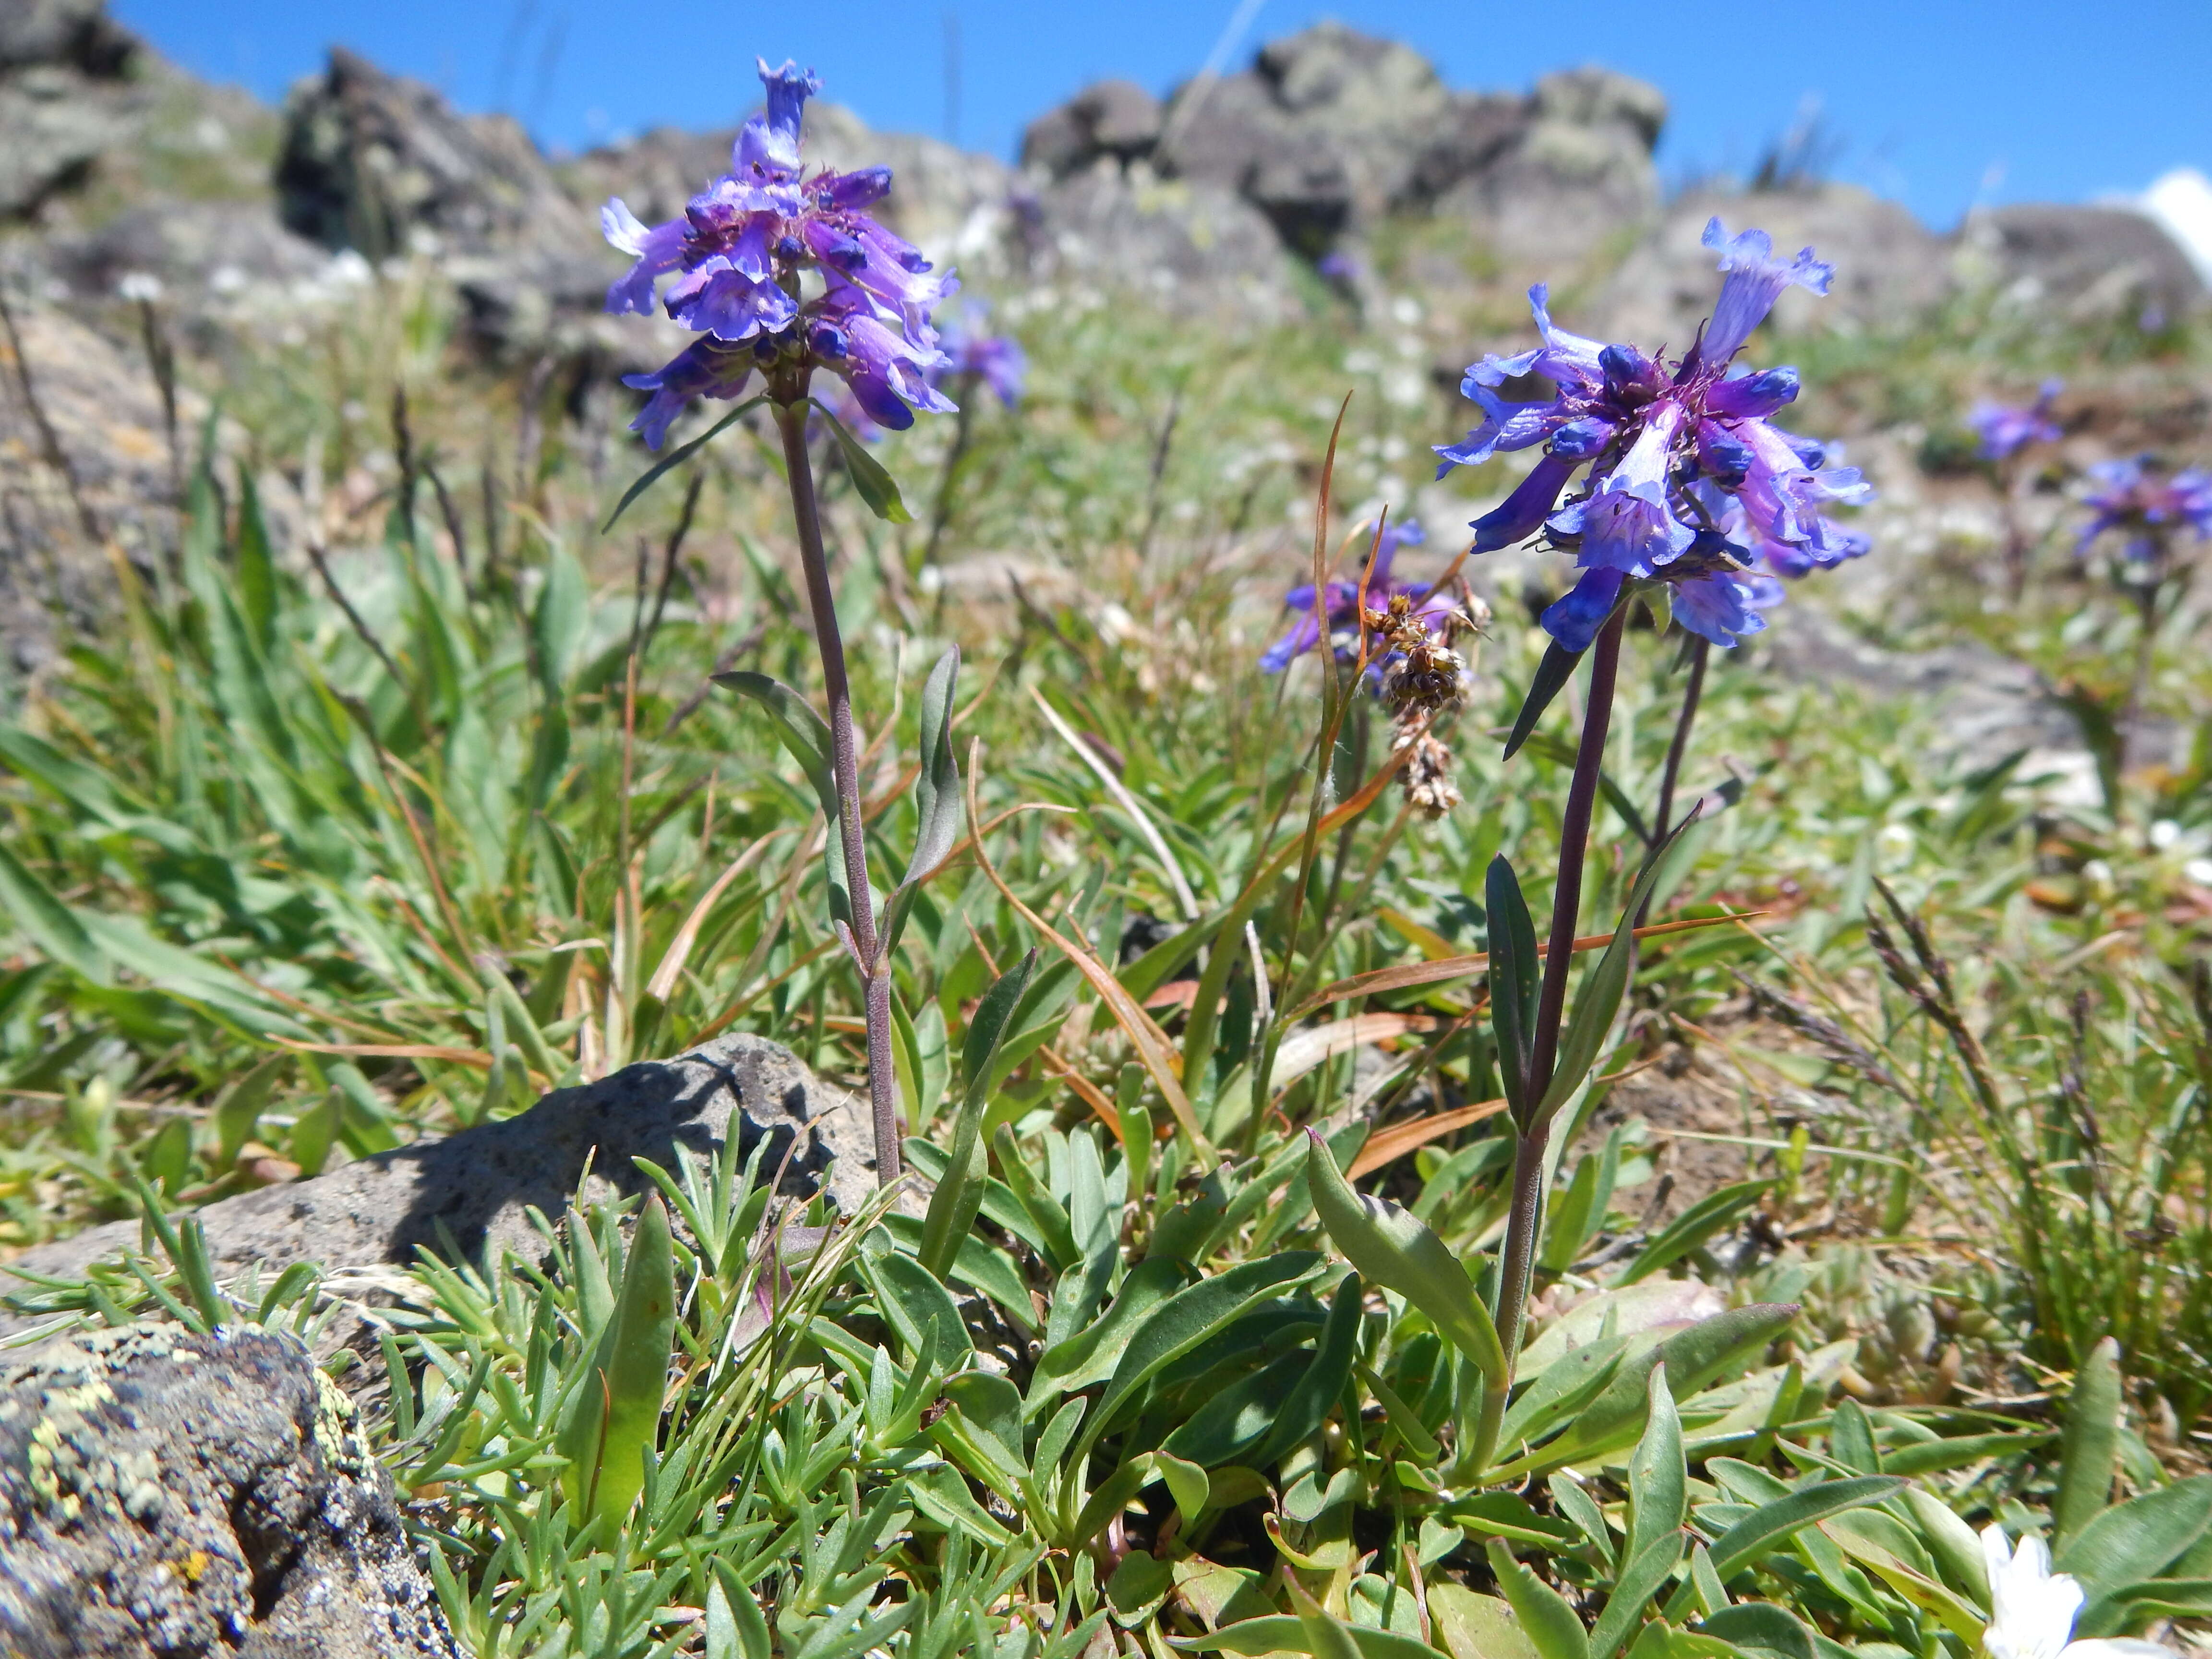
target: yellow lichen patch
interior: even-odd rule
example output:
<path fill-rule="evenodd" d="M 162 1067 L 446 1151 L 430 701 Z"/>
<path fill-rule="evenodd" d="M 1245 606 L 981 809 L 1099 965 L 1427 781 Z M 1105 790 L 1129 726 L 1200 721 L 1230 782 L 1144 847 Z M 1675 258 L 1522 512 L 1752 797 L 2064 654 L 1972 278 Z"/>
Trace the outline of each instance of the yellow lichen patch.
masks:
<path fill-rule="evenodd" d="M 188 1584 L 197 1584 L 206 1571 L 212 1559 L 206 1551 L 195 1549 L 180 1559 L 165 1564 Z"/>

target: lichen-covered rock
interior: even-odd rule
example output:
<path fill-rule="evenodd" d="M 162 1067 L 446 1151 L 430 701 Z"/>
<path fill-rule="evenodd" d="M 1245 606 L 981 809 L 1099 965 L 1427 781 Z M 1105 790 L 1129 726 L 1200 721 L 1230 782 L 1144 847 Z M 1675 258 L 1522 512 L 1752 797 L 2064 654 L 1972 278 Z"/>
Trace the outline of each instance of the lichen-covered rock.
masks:
<path fill-rule="evenodd" d="M 266 1279 L 293 1261 L 317 1261 L 330 1269 L 404 1265 L 449 1237 L 466 1256 L 495 1259 L 505 1249 L 535 1261 L 544 1251 L 528 1211 L 557 1217 L 583 1182 L 586 1202 L 640 1191 L 647 1184 L 632 1160 L 641 1156 L 673 1170 L 683 1148 L 705 1157 L 733 1133 L 741 1158 L 766 1139 L 765 1170 L 781 1173 L 781 1191 L 804 1196 L 823 1186 L 848 1214 L 874 1188 L 874 1152 L 864 1105 L 827 1088 L 787 1049 L 765 1038 L 727 1036 L 670 1060 L 639 1062 L 590 1085 L 557 1091 L 519 1115 L 364 1159 L 315 1178 L 237 1195 L 198 1212 L 219 1279 L 258 1267 Z M 133 1220 L 101 1226 L 25 1253 L 8 1267 L 65 1278 L 114 1253 L 140 1248 L 140 1224 Z M 0 1314 L 0 1336 L 28 1323 Z"/>
<path fill-rule="evenodd" d="M 461 1659 L 427 1578 L 408 1546 L 391 1480 L 356 1432 L 352 1407 L 293 1338 L 248 1328 L 201 1335 L 173 1325 L 146 1324 L 58 1338 L 0 1370 L 0 1650 L 30 1659 L 189 1659 L 219 1654 L 241 1659 Z"/>

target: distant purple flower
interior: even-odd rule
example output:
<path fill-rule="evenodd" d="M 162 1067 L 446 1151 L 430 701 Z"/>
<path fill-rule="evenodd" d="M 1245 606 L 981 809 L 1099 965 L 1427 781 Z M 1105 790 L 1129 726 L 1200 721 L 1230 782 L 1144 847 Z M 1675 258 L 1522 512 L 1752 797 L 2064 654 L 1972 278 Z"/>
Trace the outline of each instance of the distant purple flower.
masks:
<path fill-rule="evenodd" d="M 2051 417 L 2051 404 L 2064 387 L 2064 380 L 2054 378 L 2043 382 L 2035 404 L 2024 408 L 1982 401 L 1974 405 L 1967 420 L 1980 439 L 1979 453 L 1984 460 L 2001 462 L 2032 443 L 2057 441 L 2063 435 L 2062 428 Z"/>
<path fill-rule="evenodd" d="M 1016 407 L 1024 392 L 1028 367 L 1026 356 L 1019 343 L 1009 336 L 977 333 L 955 321 L 943 331 L 940 344 L 949 361 L 938 374 L 938 380 L 955 380 L 971 375 L 990 388 L 1005 407 Z"/>
<path fill-rule="evenodd" d="M 844 379 L 856 404 L 884 427 L 909 427 L 914 410 L 951 410 L 932 380 L 945 362 L 930 319 L 932 309 L 958 286 L 950 273 L 933 276 L 928 262 L 865 211 L 889 191 L 891 174 L 885 167 L 802 177 L 799 147 L 804 105 L 820 82 L 789 62 L 775 70 L 759 60 L 767 109 L 746 121 L 732 149 L 732 169 L 689 201 L 682 218 L 647 228 L 617 198 L 600 214 L 605 239 L 637 262 L 608 289 L 607 309 L 651 315 L 660 277 L 675 277 L 657 296 L 669 317 L 703 337 L 658 372 L 625 377 L 626 384 L 653 394 L 632 425 L 657 449 L 670 423 L 694 397 L 736 398 L 757 368 L 780 401 L 797 401 L 817 367 Z M 821 290 L 811 299 L 802 275 L 817 275 Z"/>
<path fill-rule="evenodd" d="M 1754 229 L 1729 239 L 1716 217 L 1704 234 L 1726 277 L 1711 322 L 1679 362 L 1655 360 L 1632 345 L 1601 343 L 1555 326 L 1543 284 L 1528 292 L 1541 346 L 1510 357 L 1489 356 L 1468 369 L 1462 392 L 1482 408 L 1485 420 L 1459 445 L 1437 447 L 1439 478 L 1455 465 L 1478 465 L 1499 453 L 1542 446 L 1537 465 L 1498 507 L 1474 522 L 1476 553 L 1498 550 L 1543 531 L 1553 544 L 1575 552 L 1583 574 L 1572 592 L 1545 612 L 1544 627 L 1571 650 L 1587 647 L 1628 582 L 1669 584 L 1674 616 L 1687 629 L 1724 647 L 1765 625 L 1758 611 L 1778 601 L 1782 589 L 1767 572 L 1794 575 L 1863 555 L 1868 538 L 1831 524 L 1823 509 L 1871 498 L 1857 470 L 1826 465 L 1824 446 L 1773 428 L 1767 418 L 1797 397 L 1797 371 L 1787 368 L 1730 375 L 1732 360 L 1790 285 L 1825 295 L 1833 271 L 1807 248 L 1788 262 L 1774 258 L 1771 238 Z M 1528 375 L 1552 382 L 1553 397 L 1508 402 L 1500 389 Z M 1559 498 L 1584 465 L 1590 468 L 1584 487 L 1562 506 Z"/>
<path fill-rule="evenodd" d="M 2101 536 L 2118 534 L 2124 556 L 2133 562 L 2153 563 L 2162 556 L 2172 537 L 2185 526 L 2192 529 L 2199 540 L 2212 539 L 2212 476 L 2195 468 L 2172 474 L 2161 480 L 2153 477 L 2148 455 L 2093 464 L 2087 470 L 2094 485 L 2082 498 L 2093 516 L 2079 538 L 2077 550 L 2084 552 Z"/>
<path fill-rule="evenodd" d="M 1384 610 L 1392 598 L 1402 594 L 1413 605 L 1416 614 L 1434 617 L 1449 610 L 1449 601 L 1426 584 L 1396 581 L 1391 573 L 1395 554 L 1401 545 L 1421 545 L 1426 537 L 1416 521 L 1388 524 L 1382 532 L 1367 580 L 1366 599 L 1369 610 Z M 1349 664 L 1358 659 L 1361 632 L 1359 576 L 1329 580 L 1321 593 L 1329 637 L 1337 660 Z M 1309 582 L 1288 592 L 1284 603 L 1297 617 L 1290 629 L 1262 653 L 1260 665 L 1268 674 L 1282 672 L 1295 659 L 1317 647 L 1322 633 L 1315 615 L 1315 587 Z M 1381 663 L 1370 664 L 1370 678 L 1379 676 Z"/>

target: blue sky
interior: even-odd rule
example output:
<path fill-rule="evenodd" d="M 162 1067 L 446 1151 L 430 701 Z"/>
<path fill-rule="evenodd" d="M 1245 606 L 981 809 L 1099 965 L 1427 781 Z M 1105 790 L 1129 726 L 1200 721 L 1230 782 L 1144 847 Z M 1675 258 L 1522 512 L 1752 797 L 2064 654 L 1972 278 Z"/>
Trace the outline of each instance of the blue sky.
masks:
<path fill-rule="evenodd" d="M 1692 5 L 1656 0 L 1581 0 L 1579 4 L 1262 0 L 1229 58 L 1241 67 L 1257 43 L 1327 15 L 1413 43 L 1460 88 L 1522 88 L 1547 69 L 1597 61 L 1657 83 L 1674 106 L 1660 160 L 1668 176 L 1748 167 L 1765 143 L 1814 110 L 1842 147 L 1834 173 L 1900 199 L 1941 228 L 1977 201 L 2079 200 L 2138 189 L 2176 165 L 2212 171 L 2212 100 L 2203 89 L 2212 52 L 2212 4 L 2204 0 L 2145 0 L 2090 6 L 2079 0 L 1771 0 Z M 439 86 L 465 109 L 508 109 L 547 143 L 574 148 L 664 122 L 700 128 L 732 124 L 757 95 L 752 55 L 793 56 L 822 72 L 826 93 L 879 127 L 957 134 L 964 144 L 1011 157 L 1024 121 L 1093 79 L 1117 74 L 1162 92 L 1200 67 L 1249 0 L 961 0 L 927 4 L 850 0 L 771 7 L 745 0 L 110 0 L 116 15 L 191 70 L 276 98 L 336 40 Z M 947 62 L 957 37 L 957 107 L 949 111 Z"/>

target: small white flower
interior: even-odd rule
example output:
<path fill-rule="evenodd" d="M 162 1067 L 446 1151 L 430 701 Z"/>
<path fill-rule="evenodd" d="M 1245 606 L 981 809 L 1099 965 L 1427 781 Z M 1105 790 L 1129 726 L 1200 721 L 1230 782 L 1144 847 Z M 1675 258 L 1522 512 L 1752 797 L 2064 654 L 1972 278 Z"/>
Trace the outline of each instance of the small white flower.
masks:
<path fill-rule="evenodd" d="M 2070 1574 L 2051 1572 L 2050 1552 L 2041 1539 L 2024 1536 L 2013 1550 L 2001 1525 L 1991 1524 L 1980 1535 L 1990 1587 L 1990 1615 L 1982 1639 L 1990 1659 L 2177 1659 L 2171 1648 L 2136 1638 L 2069 1639 L 2086 1595 L 2078 1581 Z"/>

